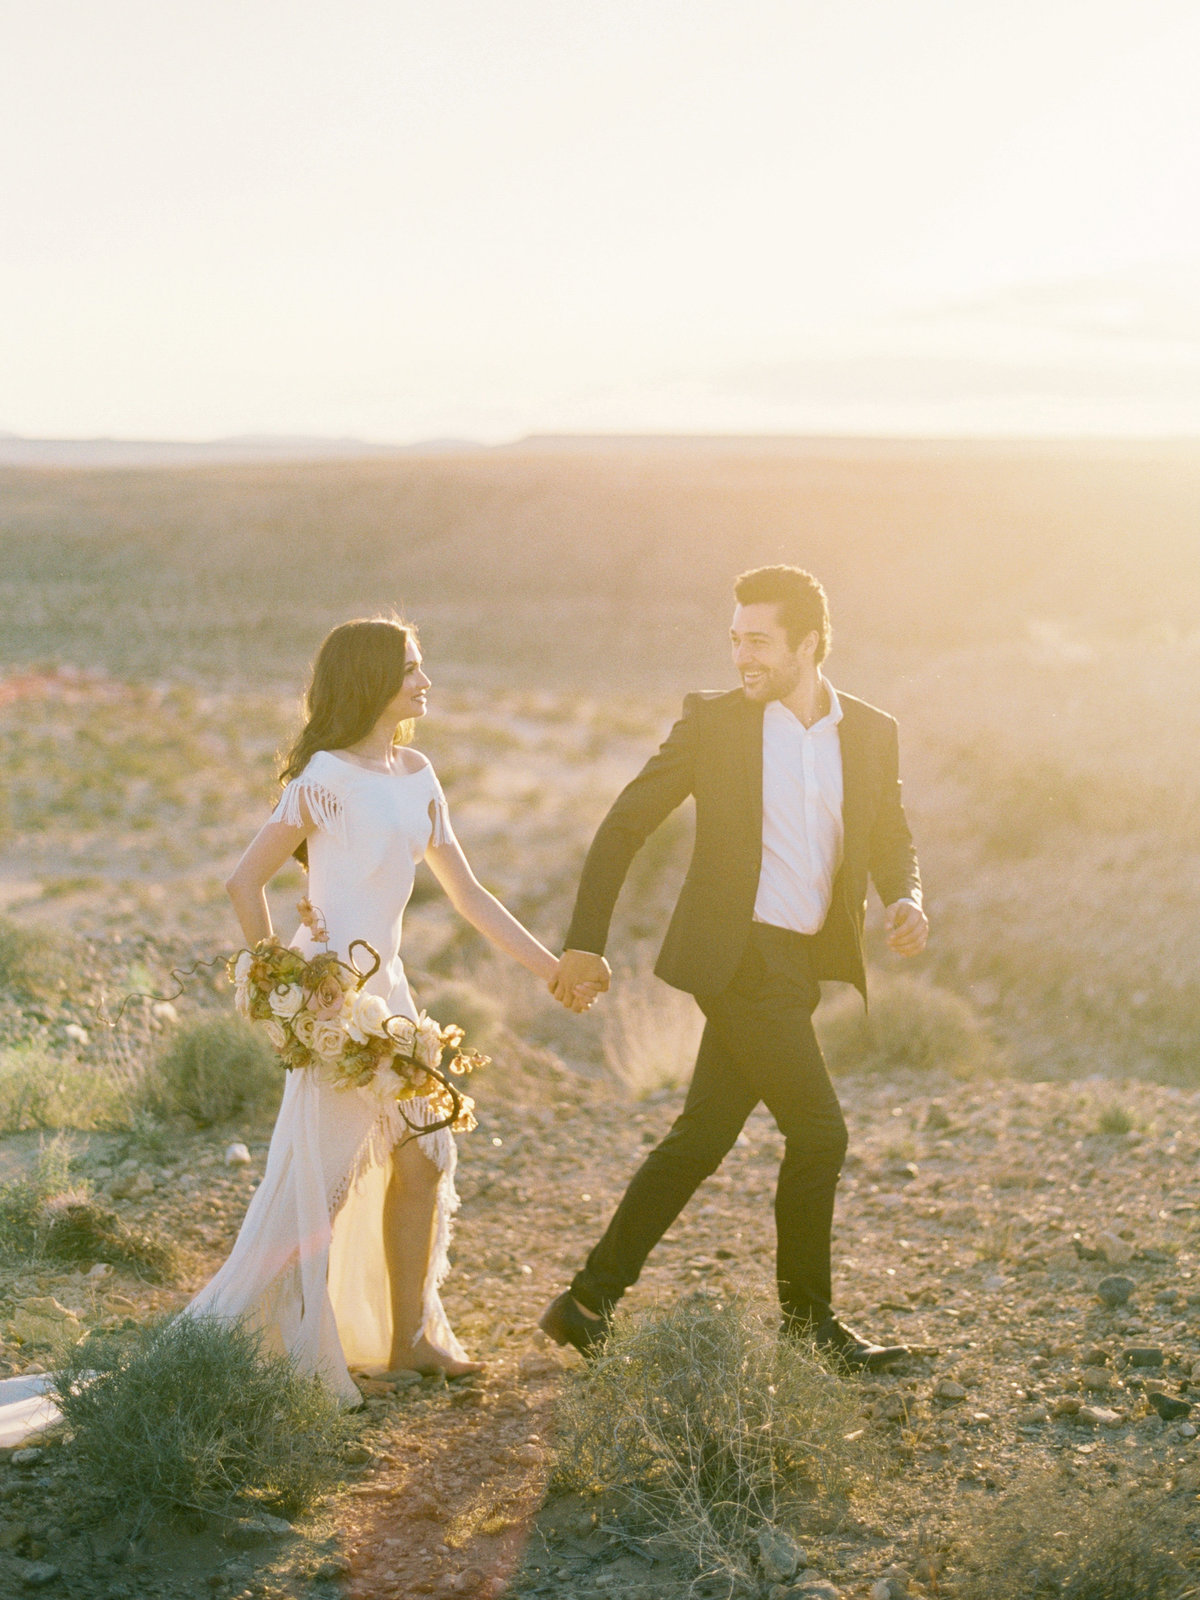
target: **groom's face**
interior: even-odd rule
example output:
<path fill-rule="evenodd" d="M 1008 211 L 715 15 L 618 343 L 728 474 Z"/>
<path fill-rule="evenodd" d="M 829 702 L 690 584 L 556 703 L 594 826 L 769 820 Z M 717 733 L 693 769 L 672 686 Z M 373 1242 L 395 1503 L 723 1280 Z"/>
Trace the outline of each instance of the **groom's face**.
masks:
<path fill-rule="evenodd" d="M 815 632 L 805 637 L 794 650 L 791 646 L 774 602 L 736 606 L 730 632 L 733 661 L 748 699 L 758 702 L 786 699 L 815 668 L 813 656 L 817 638 Z"/>

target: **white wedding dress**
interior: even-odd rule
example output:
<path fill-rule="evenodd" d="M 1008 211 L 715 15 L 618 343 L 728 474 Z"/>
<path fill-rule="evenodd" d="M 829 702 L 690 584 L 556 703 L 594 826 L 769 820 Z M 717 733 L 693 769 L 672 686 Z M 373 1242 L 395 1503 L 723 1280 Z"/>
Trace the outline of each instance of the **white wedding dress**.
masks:
<path fill-rule="evenodd" d="M 336 1088 L 314 1068 L 289 1072 L 263 1175 L 228 1260 L 186 1309 L 186 1314 L 242 1320 L 261 1333 L 265 1349 L 288 1353 L 300 1371 L 320 1376 L 338 1396 L 354 1404 L 360 1397 L 347 1369 L 386 1370 L 393 1339 L 389 1278 L 384 1250 L 383 1208 L 393 1146 L 410 1133 L 396 1103 L 365 1089 Z M 353 941 L 366 941 L 381 963 L 364 988 L 383 997 L 390 1013 L 418 1017 L 400 955 L 403 913 L 412 892 L 415 867 L 429 846 L 452 837 L 445 799 L 432 767 L 425 759 L 413 770 L 382 773 L 321 750 L 286 788 L 272 819 L 301 826 L 301 799 L 317 826 L 308 838 L 310 900 L 328 932 L 328 948 L 363 971 L 371 960 Z M 448 1268 L 450 1219 L 458 1204 L 454 1183 L 456 1152 L 453 1134 L 444 1128 L 420 1138 L 420 1146 L 439 1170 L 435 1223 L 424 1290 L 421 1334 L 456 1359 L 467 1358 L 446 1318 L 438 1290 Z M 412 1123 L 437 1120 L 425 1099 L 404 1101 L 404 1112 Z M 291 944 L 307 956 L 323 948 L 303 926 Z"/>
<path fill-rule="evenodd" d="M 261 1334 L 265 1349 L 288 1354 L 301 1372 L 317 1375 L 347 1404 L 360 1397 L 347 1369 L 386 1369 L 394 1335 L 382 1224 L 392 1148 L 410 1132 L 396 1104 L 365 1089 L 336 1088 L 313 1069 L 289 1071 L 263 1174 L 229 1258 L 182 1314 L 241 1320 Z M 286 788 L 272 819 L 300 826 L 302 797 L 316 828 L 309 836 L 309 899 L 326 926 L 330 949 L 349 962 L 353 940 L 364 940 L 379 954 L 380 966 L 364 987 L 384 997 L 390 1013 L 418 1017 L 400 956 L 403 913 L 412 892 L 415 867 L 429 846 L 452 837 L 444 795 L 430 763 L 387 774 L 320 751 Z M 454 1186 L 457 1147 L 448 1129 L 420 1137 L 420 1145 L 439 1170 L 435 1220 L 424 1289 L 421 1333 L 455 1359 L 467 1358 L 447 1321 L 438 1290 L 447 1269 L 451 1218 L 459 1203 Z M 59 1413 L 44 1393 L 51 1379 L 32 1375 L 0 1381 L 0 1446 L 14 1446 L 56 1420 Z M 425 1099 L 404 1101 L 405 1113 L 414 1124 L 436 1120 Z M 291 944 L 308 956 L 322 948 L 302 926 Z M 357 949 L 360 971 L 371 961 Z"/>

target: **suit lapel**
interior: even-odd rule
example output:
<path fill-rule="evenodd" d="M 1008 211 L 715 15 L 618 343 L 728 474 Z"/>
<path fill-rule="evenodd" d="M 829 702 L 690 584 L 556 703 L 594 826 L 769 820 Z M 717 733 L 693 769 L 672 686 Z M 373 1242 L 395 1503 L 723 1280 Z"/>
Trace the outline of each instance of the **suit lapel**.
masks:
<path fill-rule="evenodd" d="M 844 857 L 848 858 L 864 847 L 870 808 L 870 754 L 864 728 L 852 703 L 843 699 L 843 716 L 838 726 L 843 772 L 843 803 Z"/>
<path fill-rule="evenodd" d="M 763 814 L 763 706 L 743 698 L 739 713 L 739 739 L 742 773 L 742 784 L 746 816 L 755 838 L 761 842 Z"/>

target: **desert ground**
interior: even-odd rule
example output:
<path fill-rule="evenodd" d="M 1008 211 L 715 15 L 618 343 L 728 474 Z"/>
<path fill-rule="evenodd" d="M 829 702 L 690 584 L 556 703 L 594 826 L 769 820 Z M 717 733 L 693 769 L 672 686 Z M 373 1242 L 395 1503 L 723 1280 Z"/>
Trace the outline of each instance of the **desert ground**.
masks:
<path fill-rule="evenodd" d="M 481 945 L 422 876 L 406 919 L 405 952 L 419 999 L 492 1055 L 473 1085 L 481 1126 L 460 1141 L 460 1212 L 445 1299 L 458 1332 L 488 1370 L 468 1383 L 371 1383 L 339 1484 L 294 1526 L 97 1520 L 61 1432 L 0 1464 L 0 1590 L 76 1596 L 744 1595 L 1176 1597 L 1192 1591 L 1200 1561 L 1200 1448 L 1188 1412 L 1200 1380 L 1200 982 L 1197 978 L 1200 450 L 1190 446 L 953 445 L 817 441 L 532 443 L 519 448 L 394 461 L 232 468 L 0 472 L 0 752 L 0 1213 L 40 1172 L 171 1251 L 170 1269 L 56 1256 L 4 1232 L 0 1257 L 0 1375 L 42 1371 L 91 1332 L 131 1332 L 183 1304 L 226 1253 L 265 1158 L 274 1093 L 170 1104 L 162 1064 L 232 1009 L 217 967 L 170 976 L 236 947 L 222 881 L 276 793 L 277 753 L 296 729 L 306 663 L 333 622 L 395 606 L 418 620 L 435 690 L 417 742 L 435 762 L 475 870 L 549 944 L 560 939 L 590 830 L 665 732 L 688 688 L 727 686 L 728 580 L 743 567 L 779 559 L 811 566 L 828 586 L 836 631 L 829 677 L 898 716 L 907 808 L 921 855 L 934 934 L 925 957 L 898 964 L 869 920 L 872 1011 L 832 986 L 818 1017 L 852 1132 L 834 1236 L 838 1305 L 855 1325 L 914 1347 L 892 1374 L 832 1380 L 846 1484 L 790 1507 L 783 1559 L 750 1545 L 718 1560 L 646 1521 L 621 1485 L 588 1480 L 579 1427 L 602 1376 L 545 1342 L 535 1318 L 591 1245 L 639 1158 L 679 1109 L 698 1018 L 649 968 L 689 850 L 688 816 L 672 817 L 639 856 L 613 926 L 614 991 L 586 1018 L 572 1018 Z M 762 1111 L 656 1252 L 621 1321 L 632 1336 L 663 1310 L 741 1305 L 769 1320 L 777 1132 Z M 298 866 L 275 880 L 272 909 L 287 932 L 305 884 Z M 1132 1552 L 1142 1576 L 1112 1589 L 1113 1552 Z M 1057 1566 L 1024 1539 L 1042 1514 Z"/>

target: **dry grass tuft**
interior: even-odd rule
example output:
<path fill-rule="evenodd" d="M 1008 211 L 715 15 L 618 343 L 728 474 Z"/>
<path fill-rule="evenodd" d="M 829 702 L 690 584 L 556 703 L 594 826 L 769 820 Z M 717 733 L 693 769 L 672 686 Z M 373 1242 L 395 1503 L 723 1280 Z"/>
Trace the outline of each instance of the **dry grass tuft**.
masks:
<path fill-rule="evenodd" d="M 822 1046 L 833 1072 L 862 1072 L 881 1074 L 903 1069 L 942 1070 L 964 1079 L 973 1078 L 988 1067 L 993 1050 L 983 1024 L 967 1000 L 925 981 L 904 976 L 879 974 L 872 977 L 870 1009 L 865 1013 L 859 995 L 846 991 L 818 1011 L 815 1021 Z"/>
<path fill-rule="evenodd" d="M 642 1533 L 662 1535 L 691 1573 L 693 1586 L 729 1596 L 748 1585 L 756 1593 L 755 1537 L 767 1526 L 793 1532 L 825 1522 L 845 1499 L 868 1480 L 870 1461 L 856 1421 L 860 1405 L 852 1389 L 811 1358 L 779 1338 L 774 1321 L 762 1307 L 738 1296 L 718 1300 L 696 1295 L 676 1306 L 617 1321 L 612 1339 L 564 1397 L 559 1423 L 555 1490 L 588 1494 L 616 1491 L 623 1523 Z"/>
<path fill-rule="evenodd" d="M 137 1093 L 141 1108 L 156 1117 L 188 1116 L 199 1128 L 221 1124 L 242 1116 L 273 1111 L 282 1092 L 284 1073 L 277 1055 L 253 1027 L 236 1016 L 207 1017 L 178 1028 L 160 1056 L 148 1065 Z"/>
<path fill-rule="evenodd" d="M 1183 1554 L 1191 1548 L 1192 1506 L 1164 1498 L 1161 1493 L 1134 1493 L 1115 1486 L 1093 1493 L 1064 1475 L 1054 1479 L 1041 1472 L 1016 1487 L 963 1537 L 959 1547 L 960 1571 L 954 1591 L 959 1600 L 1181 1600 L 1198 1592 L 1188 1579 Z"/>
<path fill-rule="evenodd" d="M 133 1341 L 87 1339 L 71 1352 L 54 1378 L 53 1394 L 70 1430 L 68 1455 L 109 1507 L 131 1517 L 164 1512 L 217 1516 L 246 1513 L 248 1501 L 294 1516 L 311 1507 L 338 1480 L 350 1424 L 331 1394 L 317 1379 L 300 1376 L 285 1357 L 262 1355 L 256 1336 L 236 1325 L 180 1316 L 170 1323 L 142 1330 Z"/>
<path fill-rule="evenodd" d="M 679 1087 L 690 1076 L 704 1020 L 692 998 L 660 982 L 649 974 L 618 975 L 603 1002 L 601 1036 L 605 1064 L 611 1073 L 635 1098 L 643 1099 L 661 1089 Z"/>

